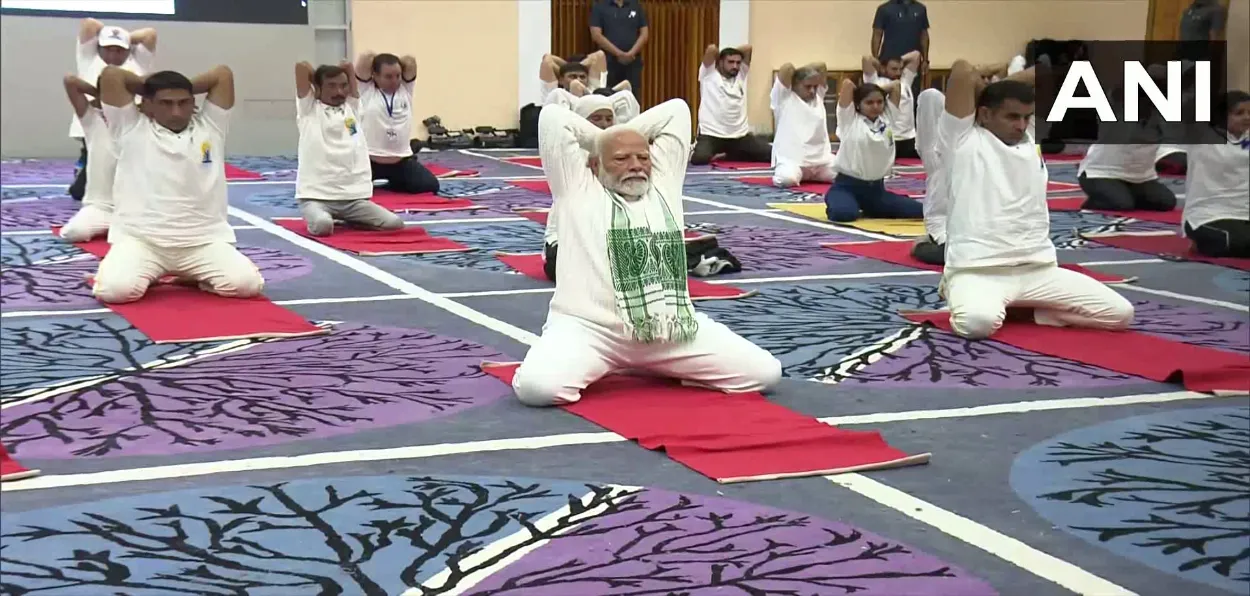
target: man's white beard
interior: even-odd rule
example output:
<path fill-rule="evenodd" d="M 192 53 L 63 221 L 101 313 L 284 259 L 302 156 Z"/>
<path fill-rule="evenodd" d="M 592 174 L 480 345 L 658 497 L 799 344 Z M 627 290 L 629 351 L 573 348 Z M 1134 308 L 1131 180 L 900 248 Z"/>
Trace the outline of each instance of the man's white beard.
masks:
<path fill-rule="evenodd" d="M 623 180 L 610 174 L 605 171 L 601 171 L 599 178 L 604 187 L 621 195 L 632 200 L 636 200 L 646 195 L 651 190 L 651 182 L 648 176 L 642 175 L 637 175 L 632 178 Z"/>

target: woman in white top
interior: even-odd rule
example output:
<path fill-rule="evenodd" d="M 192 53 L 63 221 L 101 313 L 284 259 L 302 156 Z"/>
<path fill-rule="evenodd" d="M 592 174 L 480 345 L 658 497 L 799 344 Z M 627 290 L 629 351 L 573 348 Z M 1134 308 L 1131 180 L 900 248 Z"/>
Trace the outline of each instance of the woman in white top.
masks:
<path fill-rule="evenodd" d="M 886 58 L 884 64 L 871 56 L 864 56 L 862 60 L 863 82 L 885 87 L 893 81 L 899 82 L 899 93 L 897 98 L 891 100 L 891 126 L 896 148 L 896 157 L 915 158 L 919 157 L 915 147 L 916 130 L 914 116 L 915 108 L 912 88 L 916 78 L 922 57 L 920 51 L 912 51 L 901 57 Z"/>
<path fill-rule="evenodd" d="M 299 137 L 296 197 L 309 233 L 315 236 L 332 235 L 335 220 L 366 229 L 396 230 L 404 228 L 404 222 L 398 215 L 371 201 L 373 187 L 368 151 L 358 120 L 359 94 L 352 65 L 346 62 L 338 66 L 324 65 L 314 70 L 310 63 L 300 62 L 295 69 Z"/>
<path fill-rule="evenodd" d="M 93 156 L 85 168 L 85 191 L 82 197 L 83 205 L 78 211 L 60 230 L 60 236 L 71 242 L 84 242 L 107 232 L 113 211 L 113 188 L 117 159 L 113 141 L 105 122 L 99 100 L 91 100 L 88 96 L 99 97 L 99 92 L 94 86 L 73 75 L 66 75 L 64 82 L 66 93 L 84 132 L 86 145 Z"/>
<path fill-rule="evenodd" d="M 886 190 L 884 180 L 894 166 L 895 144 L 891 127 L 890 109 L 886 101 L 887 93 L 891 98 L 890 103 L 897 104 L 899 95 L 899 81 L 890 81 L 885 88 L 869 83 L 857 86 L 850 79 L 844 79 L 839 92 L 836 133 L 840 142 L 835 168 L 837 175 L 825 196 L 826 214 L 829 220 L 835 222 L 849 222 L 858 219 L 861 213 L 870 218 L 920 219 L 923 215 L 922 202 Z"/>
<path fill-rule="evenodd" d="M 366 53 L 359 57 L 356 68 L 360 98 L 360 125 L 368 147 L 373 180 L 386 179 L 386 190 L 410 194 L 437 193 L 440 187 L 438 178 L 416 160 L 411 137 L 414 88 L 417 71 L 416 59 L 408 55 L 402 58 L 386 53 L 380 54 Z"/>
<path fill-rule="evenodd" d="M 817 63 L 797 68 L 788 63 L 778 69 L 771 94 L 771 101 L 776 119 L 775 133 L 772 150 L 772 164 L 775 168 L 773 179 L 774 185 L 781 187 L 795 186 L 805 181 L 830 182 L 834 177 L 834 158 L 829 139 L 825 99 L 827 91 L 827 70 L 824 63 Z"/>
<path fill-rule="evenodd" d="M 1225 136 L 1226 144 L 1188 145 L 1188 167 L 1186 177 L 1186 198 L 1183 216 L 1185 235 L 1190 238 L 1199 253 L 1213 257 L 1250 258 L 1250 95 L 1242 91 L 1227 92 L 1223 106 L 1227 116 L 1226 127 L 1218 132 Z"/>
<path fill-rule="evenodd" d="M 938 89 L 927 89 L 921 92 L 917 100 L 916 129 L 916 148 L 923 161 L 926 178 L 926 191 L 922 207 L 927 237 L 917 242 L 912 249 L 912 256 L 922 262 L 935 265 L 943 265 L 946 239 L 946 221 L 949 208 L 948 170 L 945 166 L 939 149 L 938 124 L 945 107 L 945 95 Z"/>

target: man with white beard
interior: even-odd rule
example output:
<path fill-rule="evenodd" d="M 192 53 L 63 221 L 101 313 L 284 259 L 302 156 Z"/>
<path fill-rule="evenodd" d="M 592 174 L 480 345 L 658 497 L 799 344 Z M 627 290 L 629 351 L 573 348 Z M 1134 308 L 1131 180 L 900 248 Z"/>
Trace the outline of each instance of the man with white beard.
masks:
<path fill-rule="evenodd" d="M 777 358 L 694 309 L 688 292 L 682 192 L 689 152 L 691 124 L 688 105 L 676 98 L 649 110 L 628 123 L 601 130 L 562 105 L 547 105 L 542 109 L 539 125 L 540 153 L 554 199 L 553 211 L 561 223 L 557 285 L 541 338 L 531 347 L 514 378 L 513 387 L 521 402 L 533 406 L 560 405 L 579 401 L 583 389 L 606 375 L 627 370 L 674 378 L 726 392 L 765 391 L 780 380 L 781 366 Z"/>

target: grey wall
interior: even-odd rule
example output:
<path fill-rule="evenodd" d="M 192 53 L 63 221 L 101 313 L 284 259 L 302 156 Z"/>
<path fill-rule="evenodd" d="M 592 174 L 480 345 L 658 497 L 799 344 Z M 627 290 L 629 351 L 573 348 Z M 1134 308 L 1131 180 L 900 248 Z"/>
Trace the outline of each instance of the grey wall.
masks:
<path fill-rule="evenodd" d="M 300 60 L 314 60 L 314 31 L 311 26 L 135 21 L 109 21 L 130 30 L 156 25 L 159 37 L 155 68 L 176 70 L 192 76 L 220 63 L 232 67 L 236 80 L 236 103 L 226 152 L 235 155 L 294 155 L 296 148 L 293 65 Z M 6 16 L 0 17 L 0 153 L 6 158 L 29 157 L 77 157 L 78 146 L 67 137 L 71 112 L 61 82 L 64 75 L 75 71 L 74 48 L 79 20 L 53 17 Z"/>

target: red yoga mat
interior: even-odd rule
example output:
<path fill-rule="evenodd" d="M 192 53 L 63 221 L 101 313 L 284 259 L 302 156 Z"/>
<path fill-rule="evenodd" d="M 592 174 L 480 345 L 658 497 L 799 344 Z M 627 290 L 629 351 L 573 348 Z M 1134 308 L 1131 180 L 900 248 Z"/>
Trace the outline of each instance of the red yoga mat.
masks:
<path fill-rule="evenodd" d="M 227 181 L 246 181 L 263 180 L 264 178 L 262 174 L 239 168 L 228 163 L 225 166 L 225 173 Z"/>
<path fill-rule="evenodd" d="M 407 226 L 403 229 L 390 231 L 386 230 L 360 230 L 337 226 L 331 235 L 322 237 L 313 236 L 308 233 L 306 223 L 301 219 L 278 219 L 274 222 L 288 230 L 336 249 L 365 256 L 377 256 L 455 252 L 464 252 L 473 250 L 450 239 L 428 235 L 427 231 L 417 226 Z"/>
<path fill-rule="evenodd" d="M 609 376 L 587 387 L 580 401 L 561 408 L 652 450 L 663 449 L 670 458 L 718 482 L 727 483 L 836 474 L 927 464 L 931 454 L 910 455 L 888 445 L 878 432 L 839 429 L 771 402 L 759 393 L 727 394 L 712 390 L 684 386 L 672 381 L 645 377 Z M 517 364 L 483 364 L 482 370 L 511 385 Z"/>
<path fill-rule="evenodd" d="M 551 192 L 548 182 L 545 180 L 513 180 L 508 182 L 508 184 L 520 188 L 549 195 Z"/>
<path fill-rule="evenodd" d="M 711 163 L 711 166 L 716 169 L 729 170 L 744 170 L 767 169 L 772 169 L 771 163 L 767 162 L 723 161 L 719 160 Z"/>
<path fill-rule="evenodd" d="M 1181 225 L 1183 220 L 1183 211 L 1179 209 L 1175 209 L 1168 211 L 1147 211 L 1143 210 L 1121 211 L 1094 210 L 1094 212 L 1113 217 L 1124 217 L 1131 218 L 1143 221 L 1148 221 L 1168 224 Z"/>
<path fill-rule="evenodd" d="M 373 202 L 389 210 L 396 212 L 428 212 L 484 209 L 485 207 L 473 204 L 471 200 L 460 198 L 448 199 L 432 193 L 411 194 L 394 192 L 379 188 L 375 190 L 372 198 Z"/>
<path fill-rule="evenodd" d="M 30 469 L 24 466 L 19 462 L 12 458 L 3 445 L 0 445 L 0 482 L 19 480 L 39 475 L 40 470 Z"/>
<path fill-rule="evenodd" d="M 550 283 L 543 269 L 544 262 L 541 254 L 533 253 L 512 253 L 496 252 L 495 256 L 514 270 L 530 278 Z M 692 300 L 710 300 L 733 299 L 747 297 L 753 295 L 755 291 L 746 291 L 730 286 L 722 284 L 712 284 L 696 279 L 688 279 L 688 287 Z"/>
<path fill-rule="evenodd" d="M 924 263 L 914 258 L 911 254 L 912 243 L 908 242 L 878 241 L 880 242 L 823 243 L 822 246 L 835 250 L 907 267 L 938 272 L 944 270 L 941 266 Z M 1059 264 L 1061 268 L 1081 273 L 1098 281 L 1109 284 L 1126 283 L 1134 279 L 1092 270 L 1079 265 L 1071 264 Z"/>
<path fill-rule="evenodd" d="M 541 157 L 533 156 L 517 156 L 511 157 L 504 158 L 504 161 L 519 165 L 541 168 L 543 164 L 542 163 Z"/>
<path fill-rule="evenodd" d="M 439 178 L 463 178 L 479 176 L 479 172 L 475 170 L 467 170 L 451 169 L 440 165 L 438 164 L 423 164 L 427 170 Z"/>
<path fill-rule="evenodd" d="M 815 182 L 807 182 L 788 188 L 787 190 L 817 194 L 825 194 L 831 186 L 831 183 Z M 740 177 L 735 180 L 749 184 L 765 186 L 774 186 L 771 177 Z"/>
<path fill-rule="evenodd" d="M 1229 267 L 1250 272 L 1250 258 L 1210 257 L 1195 252 L 1189 240 L 1179 235 L 1125 235 L 1089 236 L 1085 239 L 1116 248 L 1155 255 L 1165 258 L 1185 260 Z"/>
<path fill-rule="evenodd" d="M 1116 331 L 1071 327 L 1049 327 L 1026 322 L 1008 321 L 992 336 L 992 340 L 1035 352 L 1083 363 L 1160 382 L 1180 382 L 1187 390 L 1203 392 L 1227 391 L 1250 392 L 1250 359 L 1246 355 L 1179 342 L 1135 331 Z M 905 317 L 914 322 L 929 324 L 950 332 L 949 313 L 906 313 Z"/>
<path fill-rule="evenodd" d="M 106 255 L 110 246 L 106 237 L 97 237 L 85 242 L 73 243 L 76 247 L 100 259 Z M 51 229 L 54 235 L 60 236 L 61 226 L 53 226 Z"/>

